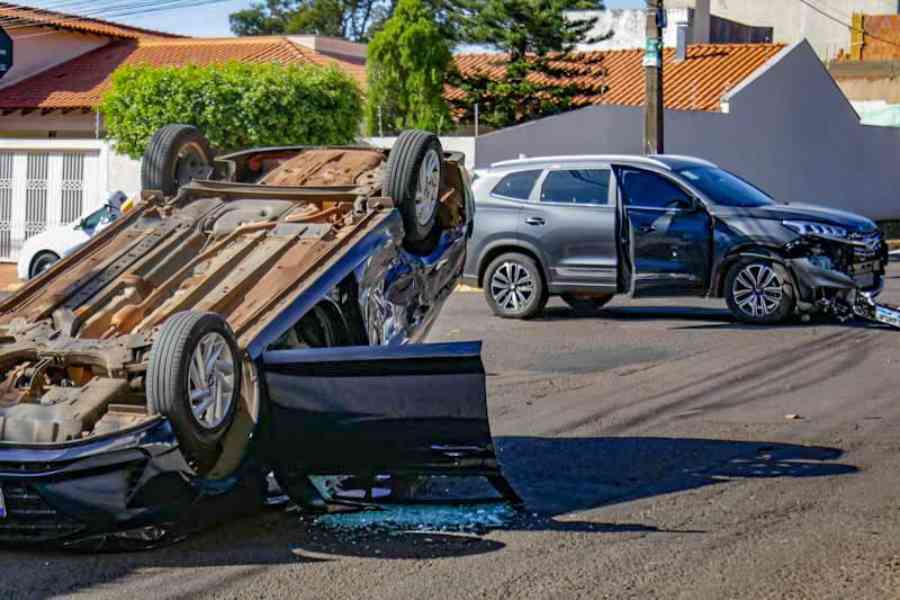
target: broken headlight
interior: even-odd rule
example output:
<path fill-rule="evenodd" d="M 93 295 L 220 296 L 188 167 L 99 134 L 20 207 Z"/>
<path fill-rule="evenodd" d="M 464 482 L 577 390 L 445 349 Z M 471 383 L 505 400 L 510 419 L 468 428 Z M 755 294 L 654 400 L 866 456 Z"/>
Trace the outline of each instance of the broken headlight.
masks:
<path fill-rule="evenodd" d="M 785 220 L 781 224 L 801 235 L 817 235 L 840 238 L 846 238 L 849 232 L 844 228 L 825 224 L 817 222 Z"/>

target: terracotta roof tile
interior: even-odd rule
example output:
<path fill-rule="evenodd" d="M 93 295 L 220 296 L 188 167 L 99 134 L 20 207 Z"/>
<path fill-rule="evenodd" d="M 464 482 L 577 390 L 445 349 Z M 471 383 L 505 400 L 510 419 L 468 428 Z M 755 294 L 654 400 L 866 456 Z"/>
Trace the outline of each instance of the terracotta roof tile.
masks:
<path fill-rule="evenodd" d="M 89 33 L 124 39 L 153 38 L 179 38 L 184 36 L 140 28 L 103 20 L 13 4 L 0 2 L 0 25 L 8 30 L 21 27 L 36 26 L 50 27 L 58 29 Z"/>
<path fill-rule="evenodd" d="M 365 67 L 331 58 L 295 44 L 283 37 L 245 37 L 245 38 L 150 40 L 120 41 L 112 43 L 5 88 L 0 93 L 0 109 L 64 109 L 75 108 L 90 109 L 98 105 L 104 92 L 108 89 L 113 71 L 122 64 L 137 65 L 169 66 L 222 64 L 231 61 L 263 63 L 335 65 L 344 70 L 364 86 L 365 80 Z"/>
<path fill-rule="evenodd" d="M 664 50 L 664 100 L 666 108 L 684 110 L 719 111 L 723 94 L 739 84 L 779 53 L 785 46 L 776 44 L 699 44 L 689 46 L 686 61 L 676 61 L 674 48 Z M 578 53 L 571 61 L 552 63 L 565 74 L 554 81 L 562 83 L 574 83 L 584 92 L 574 98 L 574 105 L 579 106 L 608 104 L 631 106 L 643 106 L 645 91 L 645 73 L 642 65 L 643 49 Z M 498 79 L 504 72 L 505 57 L 499 54 L 464 54 L 456 56 L 457 67 L 463 76 L 479 74 Z M 465 96 L 461 90 L 448 88 L 447 97 L 452 100 L 460 100 Z M 545 76 L 534 76 L 535 83 L 547 83 L 552 80 Z"/>

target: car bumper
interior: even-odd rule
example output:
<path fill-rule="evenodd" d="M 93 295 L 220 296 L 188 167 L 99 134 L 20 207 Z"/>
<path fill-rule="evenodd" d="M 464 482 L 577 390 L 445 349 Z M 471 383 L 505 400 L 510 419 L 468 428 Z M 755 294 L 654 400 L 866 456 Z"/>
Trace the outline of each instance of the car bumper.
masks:
<path fill-rule="evenodd" d="M 249 491 L 261 504 L 265 495 L 257 480 L 247 469 L 227 480 L 211 482 L 197 480 L 178 448 L 174 433 L 168 421 L 160 418 L 138 429 L 95 440 L 48 447 L 0 444 L 0 487 L 4 505 L 0 512 L 0 544 L 54 544 L 69 546 L 95 542 L 110 547 L 110 539 L 143 547 L 160 543 L 186 530 L 203 527 L 230 514 L 238 513 L 248 500 L 239 490 Z"/>

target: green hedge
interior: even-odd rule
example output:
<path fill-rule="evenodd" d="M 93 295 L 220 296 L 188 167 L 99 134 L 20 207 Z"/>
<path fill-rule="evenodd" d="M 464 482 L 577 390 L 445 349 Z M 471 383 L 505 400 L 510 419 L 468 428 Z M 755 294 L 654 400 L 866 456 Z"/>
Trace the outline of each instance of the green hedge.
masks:
<path fill-rule="evenodd" d="M 260 145 L 309 144 L 342 144 L 351 142 L 359 133 L 363 110 L 362 94 L 354 79 L 333 67 L 304 66 L 269 64 L 246 64 L 234 62 L 222 65 L 173 67 L 124 66 L 115 72 L 110 90 L 104 95 L 100 108 L 105 120 L 107 132 L 118 152 L 139 159 L 155 129 L 170 123 L 194 124 L 205 133 L 214 148 L 225 151 Z"/>

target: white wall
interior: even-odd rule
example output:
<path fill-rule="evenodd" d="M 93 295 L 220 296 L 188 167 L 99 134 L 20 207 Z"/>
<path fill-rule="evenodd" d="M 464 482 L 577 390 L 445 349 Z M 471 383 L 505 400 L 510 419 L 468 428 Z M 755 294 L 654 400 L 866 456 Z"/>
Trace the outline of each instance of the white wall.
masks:
<path fill-rule="evenodd" d="M 588 38 L 602 38 L 612 33 L 611 37 L 595 42 L 578 44 L 578 50 L 610 50 L 644 48 L 646 43 L 646 12 L 642 9 L 611 9 L 602 11 L 590 10 L 568 11 L 567 16 L 571 20 L 597 18 L 595 25 L 588 34 Z M 698 20 L 692 18 L 691 11 L 687 8 L 667 8 L 668 27 L 664 31 L 664 46 L 674 48 L 677 44 L 677 24 L 682 23 L 691 23 Z M 709 41 L 709 20 L 708 13 L 704 23 L 697 27 L 692 26 L 688 37 L 690 43 L 701 43 Z"/>
<path fill-rule="evenodd" d="M 109 149 L 106 155 L 105 167 L 107 171 L 107 192 L 122 191 L 129 197 L 141 192 L 141 161 L 132 159 L 126 156 L 116 153 L 107 142 L 103 142 Z"/>
<path fill-rule="evenodd" d="M 851 23 L 852 13 L 879 14 L 898 14 L 898 0 L 814 0 L 813 4 L 835 17 L 839 23 L 817 12 L 807 5 L 797 0 L 711 0 L 712 14 L 749 25 L 774 27 L 774 42 L 792 44 L 807 38 L 822 59 L 832 59 L 839 49 L 849 50 L 851 33 L 847 25 Z"/>
<path fill-rule="evenodd" d="M 802 43 L 788 49 L 759 76 L 734 89 L 728 98 L 729 113 L 665 111 L 665 137 L 667 153 L 692 155 L 711 160 L 759 185 L 780 201 L 807 202 L 851 210 L 875 219 L 900 219 L 900 170 L 896 165 L 900 151 L 900 129 L 860 125 L 859 118 L 808 44 Z M 477 167 L 524 154 L 531 156 L 611 153 L 640 154 L 642 145 L 643 109 L 598 105 L 481 136 L 477 140 Z"/>
<path fill-rule="evenodd" d="M 0 88 L 5 87 L 102 46 L 109 42 L 109 38 L 94 35 L 55 30 L 48 28 L 35 27 L 31 28 L 13 29 L 8 32 L 13 40 L 13 67 L 0 81 Z"/>

